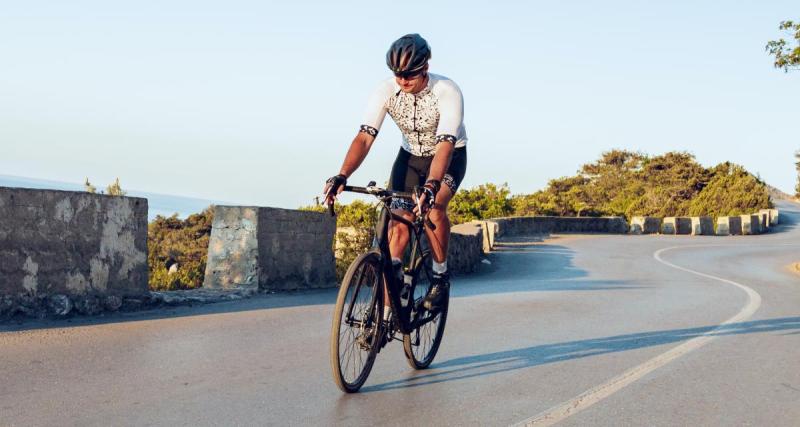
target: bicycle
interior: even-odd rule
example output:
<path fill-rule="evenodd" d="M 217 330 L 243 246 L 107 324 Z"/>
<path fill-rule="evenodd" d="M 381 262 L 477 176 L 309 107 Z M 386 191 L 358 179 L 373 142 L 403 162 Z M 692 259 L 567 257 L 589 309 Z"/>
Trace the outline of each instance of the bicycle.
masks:
<path fill-rule="evenodd" d="M 377 355 L 388 342 L 401 339 L 396 334 L 402 334 L 404 352 L 409 365 L 415 369 L 425 369 L 432 363 L 441 343 L 445 327 L 449 302 L 449 294 L 439 309 L 434 312 L 426 310 L 422 303 L 432 283 L 431 257 L 430 248 L 422 248 L 421 239 L 427 226 L 435 230 L 435 225 L 428 219 L 427 214 L 417 215 L 412 222 L 392 213 L 389 204 L 393 197 L 413 199 L 412 193 L 388 190 L 376 187 L 373 181 L 365 187 L 345 186 L 344 191 L 373 195 L 380 200 L 382 207 L 376 226 L 373 247 L 368 251 L 358 256 L 350 265 L 341 284 L 334 311 L 330 348 L 330 354 L 334 380 L 341 390 L 348 393 L 357 392 L 365 382 L 371 370 Z M 411 231 L 411 248 L 402 267 L 404 282 L 400 283 L 394 271 L 389 250 L 388 228 L 390 219 L 404 223 Z M 388 321 L 383 320 L 384 291 L 388 291 L 391 313 Z M 423 271 L 427 280 L 427 286 L 420 282 Z M 332 203 L 329 207 L 331 215 L 335 215 Z M 415 194 L 420 195 L 417 187 Z"/>

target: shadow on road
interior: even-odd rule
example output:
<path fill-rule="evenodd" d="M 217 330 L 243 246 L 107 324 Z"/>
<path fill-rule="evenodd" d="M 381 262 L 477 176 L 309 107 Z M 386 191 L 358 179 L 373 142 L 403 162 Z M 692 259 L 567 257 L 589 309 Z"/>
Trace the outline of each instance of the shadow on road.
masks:
<path fill-rule="evenodd" d="M 542 242 L 550 236 L 527 236 L 498 242 L 489 257 L 492 264 L 478 274 L 454 278 L 453 296 L 458 297 L 515 292 L 556 291 L 590 291 L 624 289 L 638 289 L 646 286 L 635 285 L 625 280 L 603 280 L 589 279 L 587 271 L 574 266 L 575 251 L 567 246 Z"/>
<path fill-rule="evenodd" d="M 737 323 L 721 326 L 713 326 L 632 334 L 543 345 L 451 359 L 431 366 L 442 371 L 419 375 L 409 378 L 361 388 L 363 393 L 422 386 L 489 375 L 563 361 L 681 342 L 706 334 L 710 336 L 722 336 L 783 331 L 789 331 L 781 335 L 800 334 L 800 317 L 781 318 Z"/>
<path fill-rule="evenodd" d="M 776 201 L 775 204 L 780 211 L 780 217 L 779 215 L 780 224 L 775 229 L 770 231 L 778 233 L 790 231 L 797 227 L 798 219 L 800 216 L 800 207 L 797 203 L 786 201 Z"/>
<path fill-rule="evenodd" d="M 637 288 L 622 281 L 589 280 L 587 271 L 575 267 L 573 263 L 574 251 L 564 246 L 542 243 L 546 235 L 499 243 L 495 252 L 491 256 L 492 265 L 481 264 L 475 274 L 454 277 L 453 281 L 452 296 L 456 298 L 476 295 L 515 292 L 524 292 L 629 289 Z M 334 304 L 338 289 L 321 289 L 258 295 L 245 300 L 190 306 L 164 307 L 147 311 L 114 313 L 97 317 L 76 316 L 66 319 L 35 320 L 25 319 L 0 323 L 0 333 L 44 329 L 55 329 L 126 322 L 264 310 L 292 307 Z"/>

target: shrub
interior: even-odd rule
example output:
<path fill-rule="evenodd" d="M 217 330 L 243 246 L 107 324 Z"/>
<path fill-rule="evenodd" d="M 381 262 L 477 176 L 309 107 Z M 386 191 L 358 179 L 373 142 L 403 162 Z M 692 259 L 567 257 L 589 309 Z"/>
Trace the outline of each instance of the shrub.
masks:
<path fill-rule="evenodd" d="M 148 226 L 148 248 L 149 286 L 151 290 L 169 290 L 198 288 L 202 286 L 205 274 L 209 238 L 213 219 L 213 208 L 209 207 L 200 213 L 190 215 L 184 220 L 177 219 L 177 214 L 170 217 L 157 216 Z M 169 267 L 173 264 L 177 264 L 177 271 L 169 274 Z"/>
<path fill-rule="evenodd" d="M 471 189 L 458 191 L 452 199 L 448 206 L 448 211 L 449 217 L 454 224 L 464 223 L 469 221 L 494 217 L 501 217 L 511 215 L 513 211 L 513 207 L 512 202 L 509 196 L 510 192 L 508 185 L 504 183 L 499 188 L 496 184 L 487 183 Z"/>
<path fill-rule="evenodd" d="M 336 256 L 336 264 L 337 280 L 341 282 L 348 267 L 356 257 L 370 248 L 373 240 L 374 230 L 377 220 L 377 212 L 378 202 L 370 203 L 359 200 L 356 200 L 349 204 L 336 204 L 335 208 L 337 215 L 337 230 L 334 241 L 334 252 Z M 327 208 L 322 205 L 303 206 L 299 209 L 320 212 L 327 212 Z"/>

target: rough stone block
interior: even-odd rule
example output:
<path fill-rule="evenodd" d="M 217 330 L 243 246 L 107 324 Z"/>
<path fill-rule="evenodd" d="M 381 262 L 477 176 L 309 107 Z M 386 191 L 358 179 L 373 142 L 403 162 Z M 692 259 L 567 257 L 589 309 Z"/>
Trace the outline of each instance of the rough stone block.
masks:
<path fill-rule="evenodd" d="M 210 238 L 204 288 L 224 288 L 245 287 L 272 290 L 330 287 L 336 285 L 333 244 L 336 227 L 335 219 L 324 213 L 263 207 L 215 206 L 215 215 Z"/>
<path fill-rule="evenodd" d="M 740 215 L 741 220 L 742 232 L 743 235 L 752 235 L 761 233 L 760 224 L 760 217 L 757 215 L 746 214 L 744 215 Z"/>
<path fill-rule="evenodd" d="M 109 196 L 80 192 L 0 187 L 0 295 L 18 296 L 23 294 L 43 297 L 61 295 L 69 297 L 88 295 L 140 295 L 148 292 L 147 241 L 147 199 Z M 58 313 L 67 309 L 53 309 Z M 60 296 L 53 301 L 64 300 Z"/>
<path fill-rule="evenodd" d="M 638 216 L 631 219 L 630 232 L 632 234 L 653 234 L 658 233 L 661 227 L 661 219 L 654 217 L 646 217 Z"/>
<path fill-rule="evenodd" d="M 770 209 L 770 226 L 774 226 L 779 224 L 779 210 L 777 209 Z"/>
<path fill-rule="evenodd" d="M 708 216 L 703 216 L 699 217 L 691 217 L 691 235 L 714 235 L 714 226 L 712 218 Z"/>
<path fill-rule="evenodd" d="M 686 235 L 691 234 L 692 230 L 692 223 L 690 218 L 686 217 L 667 217 L 662 220 L 661 234 L 673 234 Z"/>
<path fill-rule="evenodd" d="M 731 235 L 741 235 L 742 231 L 741 218 L 738 216 L 731 217 L 719 217 L 717 220 L 717 226 L 716 235 L 722 235 L 720 236 Z"/>
<path fill-rule="evenodd" d="M 494 248 L 495 244 L 495 239 L 498 227 L 497 223 L 493 221 L 483 221 L 482 227 L 483 235 L 483 253 L 489 253 Z"/>
<path fill-rule="evenodd" d="M 484 242 L 483 230 L 481 224 L 471 223 L 466 223 L 453 226 L 451 230 L 451 237 L 448 249 L 448 270 L 455 274 L 463 274 L 473 272 L 479 264 L 482 258 L 482 250 Z"/>
<path fill-rule="evenodd" d="M 761 209 L 755 214 L 759 216 L 759 224 L 762 232 L 767 232 L 770 225 L 770 214 L 768 209 Z"/>

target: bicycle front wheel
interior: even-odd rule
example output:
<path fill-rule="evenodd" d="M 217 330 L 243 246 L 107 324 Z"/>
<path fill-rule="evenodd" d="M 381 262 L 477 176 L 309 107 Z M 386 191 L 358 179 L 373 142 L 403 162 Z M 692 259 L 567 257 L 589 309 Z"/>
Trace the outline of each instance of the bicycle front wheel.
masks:
<path fill-rule="evenodd" d="M 383 330 L 380 323 L 383 309 L 383 284 L 380 254 L 374 250 L 358 256 L 348 269 L 340 287 L 334 312 L 330 346 L 330 357 L 334 380 L 338 387 L 343 391 L 349 393 L 357 392 L 367 379 L 378 351 Z"/>
<path fill-rule="evenodd" d="M 446 323 L 449 304 L 449 295 L 439 311 L 435 313 L 428 312 L 421 304 L 432 283 L 432 273 L 427 259 L 422 259 L 421 272 L 427 279 L 426 286 L 416 285 L 414 292 L 414 303 L 417 308 L 414 317 L 420 318 L 433 317 L 433 319 L 417 328 L 410 333 L 403 336 L 404 351 L 408 364 L 415 369 L 426 369 L 433 361 L 443 338 Z"/>

